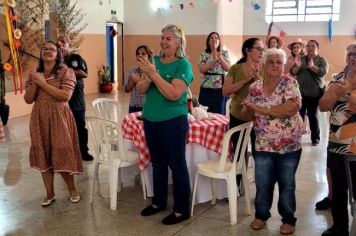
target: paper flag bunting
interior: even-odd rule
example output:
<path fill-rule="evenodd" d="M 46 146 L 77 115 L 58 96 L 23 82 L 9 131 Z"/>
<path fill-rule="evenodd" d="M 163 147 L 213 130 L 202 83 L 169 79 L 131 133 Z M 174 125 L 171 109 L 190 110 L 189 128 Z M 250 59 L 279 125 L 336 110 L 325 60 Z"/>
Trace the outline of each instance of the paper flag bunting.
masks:
<path fill-rule="evenodd" d="M 280 31 L 279 35 L 282 39 L 283 38 L 287 35 L 286 34 L 283 30 L 281 31 Z"/>
<path fill-rule="evenodd" d="M 332 25 L 332 19 L 329 19 L 328 24 L 328 37 L 331 44 L 332 41 L 333 34 Z"/>
<path fill-rule="evenodd" d="M 261 7 L 260 6 L 256 1 L 256 4 L 255 2 L 253 6 L 254 10 L 258 11 Z"/>

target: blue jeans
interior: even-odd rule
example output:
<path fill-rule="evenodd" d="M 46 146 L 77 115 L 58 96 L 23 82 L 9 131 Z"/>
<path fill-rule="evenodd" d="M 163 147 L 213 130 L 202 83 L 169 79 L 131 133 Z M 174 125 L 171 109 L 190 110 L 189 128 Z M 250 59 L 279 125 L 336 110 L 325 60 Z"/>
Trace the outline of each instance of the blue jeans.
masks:
<path fill-rule="evenodd" d="M 150 153 L 153 170 L 153 186 L 154 196 L 152 199 L 152 203 L 160 208 L 165 208 L 167 204 L 168 172 L 168 166 L 172 172 L 173 185 L 174 203 L 173 211 L 184 214 L 189 214 L 190 204 L 190 182 L 189 175 L 186 163 L 185 153 L 186 142 L 185 144 L 186 137 L 189 127 L 186 114 L 166 121 L 152 122 L 144 119 L 144 129 L 147 145 Z"/>
<path fill-rule="evenodd" d="M 278 182 L 279 190 L 278 211 L 282 218 L 282 222 L 294 226 L 297 220 L 294 214 L 296 209 L 295 188 L 296 190 L 295 175 L 300 159 L 302 149 L 296 151 L 284 154 L 256 151 L 255 160 L 255 170 L 256 192 L 255 207 L 256 209 L 255 218 L 265 221 L 271 217 L 270 210 L 273 200 L 273 195 L 275 183 Z"/>

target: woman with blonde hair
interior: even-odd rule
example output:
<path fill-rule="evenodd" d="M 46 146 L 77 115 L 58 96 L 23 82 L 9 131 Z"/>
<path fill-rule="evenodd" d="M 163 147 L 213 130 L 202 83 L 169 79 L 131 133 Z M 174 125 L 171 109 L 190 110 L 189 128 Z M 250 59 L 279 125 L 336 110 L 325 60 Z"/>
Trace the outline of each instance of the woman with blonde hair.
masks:
<path fill-rule="evenodd" d="M 145 137 L 150 154 L 153 170 L 153 188 L 154 194 L 151 205 L 142 210 L 141 216 L 149 216 L 166 209 L 167 205 L 168 177 L 168 167 L 172 172 L 174 203 L 173 212 L 162 220 L 162 223 L 166 225 L 177 224 L 189 218 L 190 198 L 190 181 L 185 156 L 185 140 L 189 128 L 187 116 L 188 112 L 187 105 L 187 88 L 193 79 L 193 75 L 191 65 L 186 56 L 185 51 L 186 42 L 184 33 L 181 27 L 174 25 L 168 25 L 163 28 L 160 43 L 161 49 L 160 56 L 154 56 L 154 65 L 147 58 L 138 58 L 138 65 L 143 74 L 143 78 L 137 83 L 137 90 L 142 93 L 146 93 L 146 97 L 143 110 L 143 117 Z"/>

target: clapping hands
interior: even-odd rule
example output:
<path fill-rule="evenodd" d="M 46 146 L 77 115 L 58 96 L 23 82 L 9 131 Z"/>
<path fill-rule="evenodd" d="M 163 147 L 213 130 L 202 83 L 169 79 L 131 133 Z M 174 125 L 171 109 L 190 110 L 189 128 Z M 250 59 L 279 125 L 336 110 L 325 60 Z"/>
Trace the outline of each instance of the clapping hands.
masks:
<path fill-rule="evenodd" d="M 34 84 L 40 87 L 45 87 L 43 86 L 47 85 L 47 83 L 45 79 L 44 74 L 39 72 L 32 72 L 31 75 L 33 79 Z"/>
<path fill-rule="evenodd" d="M 152 75 L 156 72 L 156 68 L 154 64 L 153 64 L 146 58 L 138 58 L 137 61 L 137 63 L 142 72 L 145 73 L 150 76 L 151 75 Z"/>
<path fill-rule="evenodd" d="M 351 88 L 349 82 L 346 80 L 340 80 L 340 81 L 332 83 L 329 88 L 329 90 L 335 94 L 337 98 L 339 98 L 344 96 L 351 92 Z"/>

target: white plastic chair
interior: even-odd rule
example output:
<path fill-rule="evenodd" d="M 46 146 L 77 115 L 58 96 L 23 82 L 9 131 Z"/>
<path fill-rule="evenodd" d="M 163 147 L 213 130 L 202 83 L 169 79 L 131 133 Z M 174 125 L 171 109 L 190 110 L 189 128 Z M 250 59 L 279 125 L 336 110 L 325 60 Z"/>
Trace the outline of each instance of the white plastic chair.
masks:
<path fill-rule="evenodd" d="M 98 180 L 99 165 L 101 164 L 110 166 L 109 167 L 110 202 L 110 206 L 111 210 L 116 210 L 117 206 L 117 193 L 121 188 L 117 187 L 121 186 L 120 175 L 120 169 L 123 168 L 138 164 L 139 156 L 137 152 L 126 150 L 124 150 L 121 125 L 117 122 L 97 117 L 88 116 L 86 119 L 86 124 L 88 129 L 91 146 L 94 150 L 94 175 L 90 198 L 90 203 L 93 203 L 93 197 L 95 185 L 95 180 Z M 141 171 L 141 180 L 142 182 L 144 199 L 146 199 L 146 192 L 144 174 Z"/>
<path fill-rule="evenodd" d="M 122 121 L 122 112 L 121 107 L 119 102 L 113 99 L 107 98 L 97 98 L 99 99 L 95 99 L 92 103 L 96 116 L 99 117 L 121 123 Z"/>
<path fill-rule="evenodd" d="M 214 179 L 225 179 L 227 183 L 230 217 L 231 226 L 237 223 L 237 191 L 236 174 L 242 174 L 242 179 L 245 191 L 245 196 L 248 214 L 250 214 L 250 195 L 248 182 L 245 163 L 245 153 L 250 136 L 250 134 L 252 127 L 252 122 L 249 122 L 233 128 L 224 135 L 222 151 L 220 160 L 209 160 L 198 163 L 194 182 L 193 191 L 191 211 L 191 215 L 193 216 L 195 198 L 198 182 L 198 176 L 201 175 L 211 178 L 212 196 L 211 204 L 215 204 L 216 203 Z M 237 143 L 236 148 L 232 162 L 227 159 L 229 151 L 231 136 L 237 132 L 241 132 Z M 237 160 L 239 154 L 239 162 Z"/>
<path fill-rule="evenodd" d="M 119 102 L 113 99 L 107 98 L 97 98 L 99 99 L 95 99 L 92 103 L 96 116 L 116 122 L 120 124 L 122 123 L 122 111 L 121 106 Z M 141 172 L 141 182 L 143 191 L 143 195 L 145 200 L 147 199 L 147 195 L 145 181 L 144 176 Z M 119 182 L 118 191 L 121 191 L 121 182 Z M 119 177 L 120 175 L 120 170 L 119 172 Z"/>

